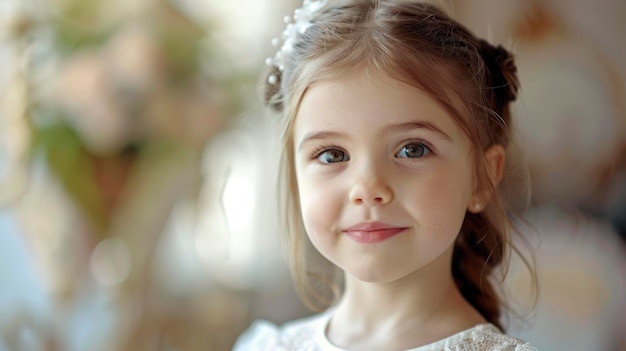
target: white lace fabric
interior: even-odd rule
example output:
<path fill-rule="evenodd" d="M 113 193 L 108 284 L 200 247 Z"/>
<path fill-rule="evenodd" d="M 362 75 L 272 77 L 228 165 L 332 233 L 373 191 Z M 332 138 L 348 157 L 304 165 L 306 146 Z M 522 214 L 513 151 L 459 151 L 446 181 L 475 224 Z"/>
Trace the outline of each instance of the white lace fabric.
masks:
<path fill-rule="evenodd" d="M 346 351 L 331 344 L 326 337 L 324 331 L 331 315 L 327 313 L 324 313 L 290 322 L 280 328 L 266 321 L 256 321 L 238 340 L 234 347 L 233 351 Z M 428 345 L 415 348 L 405 351 L 538 351 L 537 349 L 518 339 L 503 334 L 494 326 L 490 324 L 482 324 L 474 327 Z"/>

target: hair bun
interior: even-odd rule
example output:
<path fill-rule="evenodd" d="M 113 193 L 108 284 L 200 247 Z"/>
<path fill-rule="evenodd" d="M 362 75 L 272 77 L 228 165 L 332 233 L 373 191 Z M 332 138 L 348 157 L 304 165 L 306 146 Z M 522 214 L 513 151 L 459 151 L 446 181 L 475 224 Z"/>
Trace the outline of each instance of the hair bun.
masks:
<path fill-rule="evenodd" d="M 493 89 L 496 96 L 499 100 L 507 103 L 516 100 L 519 87 L 519 81 L 517 75 L 517 68 L 512 54 L 502 46 L 494 46 L 484 40 L 480 40 L 480 44 L 479 51 L 488 71 L 488 79 L 487 83 L 490 88 Z"/>

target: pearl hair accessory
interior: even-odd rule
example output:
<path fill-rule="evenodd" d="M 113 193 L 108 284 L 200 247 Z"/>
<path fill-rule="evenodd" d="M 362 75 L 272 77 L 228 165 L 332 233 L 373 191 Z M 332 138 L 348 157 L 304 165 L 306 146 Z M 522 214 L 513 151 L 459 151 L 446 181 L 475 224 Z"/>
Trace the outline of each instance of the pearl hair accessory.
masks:
<path fill-rule="evenodd" d="M 299 35 L 303 34 L 307 28 L 311 26 L 312 22 L 317 14 L 330 7 L 330 5 L 340 1 L 318 0 L 304 0 L 302 7 L 295 10 L 293 16 L 285 16 L 284 20 L 287 25 L 280 38 L 277 37 L 272 39 L 272 45 L 276 47 L 281 46 L 274 58 L 268 57 L 265 62 L 269 66 L 275 66 L 282 73 L 285 67 L 284 64 L 286 56 L 293 52 L 294 47 Z M 274 73 L 268 77 L 268 83 L 273 85 L 278 83 L 279 79 Z"/>

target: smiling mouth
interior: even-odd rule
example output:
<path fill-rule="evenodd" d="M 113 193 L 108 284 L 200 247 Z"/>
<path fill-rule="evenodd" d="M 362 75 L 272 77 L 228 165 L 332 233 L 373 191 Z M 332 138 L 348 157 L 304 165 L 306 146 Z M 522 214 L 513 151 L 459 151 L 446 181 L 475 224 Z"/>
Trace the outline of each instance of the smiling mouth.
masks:
<path fill-rule="evenodd" d="M 382 242 L 409 229 L 405 227 L 398 227 L 377 223 L 368 223 L 366 224 L 362 224 L 348 228 L 343 231 L 349 238 L 359 243 L 368 244 L 372 244 Z"/>

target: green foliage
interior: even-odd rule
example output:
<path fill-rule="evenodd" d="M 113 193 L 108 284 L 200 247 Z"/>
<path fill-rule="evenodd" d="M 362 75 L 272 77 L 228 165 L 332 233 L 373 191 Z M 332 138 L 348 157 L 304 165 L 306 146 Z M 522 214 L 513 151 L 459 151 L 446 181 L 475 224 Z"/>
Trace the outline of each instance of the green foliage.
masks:
<path fill-rule="evenodd" d="M 101 12 L 106 3 L 98 0 L 66 0 L 55 16 L 52 16 L 52 24 L 51 28 L 54 32 L 55 42 L 56 46 L 61 53 L 68 54 L 74 51 L 78 48 L 83 48 L 89 46 L 97 46 L 106 41 L 111 33 L 111 29 L 102 28 Z"/>
<path fill-rule="evenodd" d="M 195 77 L 198 73 L 198 68 L 202 51 L 201 42 L 206 33 L 203 29 L 191 21 L 182 13 L 177 9 L 168 4 L 164 4 L 158 8 L 152 23 L 155 33 L 165 55 L 167 62 L 167 75 L 171 82 L 176 83 L 187 81 Z"/>
<path fill-rule="evenodd" d="M 101 196 L 98 189 L 88 153 L 78 135 L 71 127 L 64 123 L 58 121 L 57 123 L 44 127 L 35 130 L 34 141 L 32 152 L 32 157 L 43 155 L 50 170 L 75 202 L 77 208 L 83 211 L 96 231 L 101 232 L 107 228 L 107 217 Z"/>
<path fill-rule="evenodd" d="M 147 5 L 145 11 L 126 18 L 113 18 L 111 9 L 106 6 L 117 6 L 103 0 L 62 0 L 60 6 L 51 12 L 50 22 L 45 24 L 53 34 L 53 56 L 60 57 L 62 70 L 64 62 L 72 63 L 72 58 L 84 53 L 86 49 L 93 49 L 89 54 L 101 55 L 104 60 L 111 52 L 106 51 L 109 40 L 131 26 L 137 25 L 146 30 L 156 44 L 154 59 L 160 70 L 154 84 L 137 95 L 123 90 L 124 86 L 115 80 L 115 75 L 108 76 L 103 91 L 112 95 L 104 97 L 111 105 L 127 107 L 124 118 L 135 118 L 139 121 L 150 121 L 155 116 L 142 114 L 156 111 L 163 112 L 162 96 L 176 97 L 180 94 L 186 94 L 183 99 L 173 98 L 164 116 L 172 121 L 163 124 L 172 127 L 172 133 L 158 129 L 156 133 L 141 133 L 150 128 L 149 123 L 137 126 L 137 139 L 126 142 L 142 145 L 136 159 L 122 153 L 108 156 L 98 155 L 96 150 L 90 150 L 77 130 L 68 121 L 65 114 L 78 112 L 65 110 L 54 101 L 38 101 L 33 95 L 31 105 L 36 113 L 49 116 L 51 123 L 44 125 L 33 124 L 33 129 L 31 153 L 33 157 L 44 157 L 50 172 L 60 183 L 78 210 L 82 212 L 91 224 L 96 234 L 106 235 L 112 214 L 105 189 L 101 189 L 101 174 L 96 171 L 95 163 L 117 166 L 126 162 L 157 167 L 161 161 L 200 151 L 187 149 L 189 145 L 184 143 L 198 134 L 180 127 L 187 119 L 179 115 L 178 111 L 188 111 L 183 106 L 190 106 L 190 99 L 211 100 L 206 105 L 207 114 L 219 121 L 214 124 L 222 126 L 235 118 L 247 106 L 245 97 L 254 96 L 254 82 L 256 73 L 233 70 L 226 74 L 219 68 L 214 72 L 207 72 L 206 67 L 220 67 L 231 60 L 223 56 L 222 48 L 207 42 L 213 23 L 196 23 L 168 0 L 157 0 Z M 73 117 L 94 123 L 92 117 L 76 115 Z M 200 111 L 206 106 L 199 103 L 194 112 Z M 89 106 L 81 111 L 91 111 Z M 94 108 L 102 108 L 96 104 Z"/>

